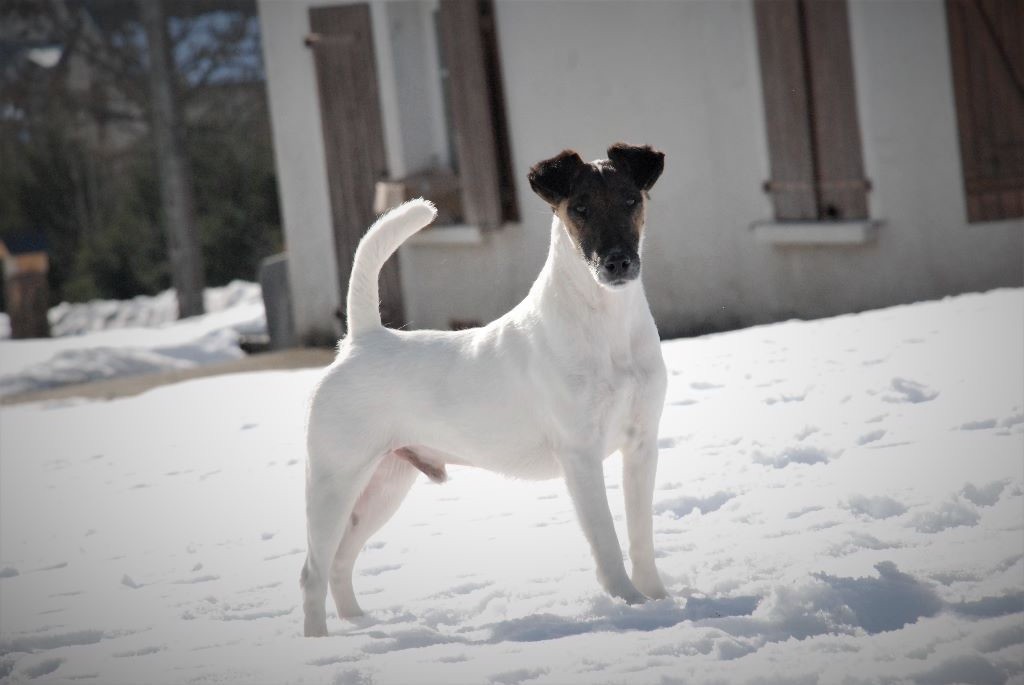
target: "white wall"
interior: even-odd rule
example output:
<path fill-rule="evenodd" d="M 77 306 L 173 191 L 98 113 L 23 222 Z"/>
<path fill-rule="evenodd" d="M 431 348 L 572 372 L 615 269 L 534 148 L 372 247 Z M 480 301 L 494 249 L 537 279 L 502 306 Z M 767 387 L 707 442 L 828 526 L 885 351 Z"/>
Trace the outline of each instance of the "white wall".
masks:
<path fill-rule="evenodd" d="M 942 0 L 850 4 L 851 33 L 866 171 L 875 188 L 870 196 L 871 216 L 884 222 L 877 243 L 862 247 L 779 248 L 754 241 L 749 225 L 772 216 L 771 204 L 760 188 L 769 173 L 752 7 L 746 0 L 691 2 L 543 2 L 497 0 L 497 18 L 514 169 L 522 221 L 491 233 L 477 246 L 406 245 L 402 250 L 402 275 L 407 312 L 414 327 L 446 327 L 452 319 L 489 321 L 522 298 L 544 260 L 551 213 L 530 191 L 525 176 L 530 165 L 569 146 L 588 158 L 603 157 L 607 145 L 618 140 L 649 143 L 667 152 L 666 171 L 652 193 L 644 258 L 644 279 L 656 318 L 665 334 L 773 320 L 792 316 L 813 317 L 1022 282 L 1022 221 L 966 225 L 943 5 Z M 266 47 L 276 139 L 302 137 L 310 125 L 296 133 L 274 108 L 274 99 L 292 99 L 283 106 L 304 112 L 302 122 L 318 116 L 311 60 L 291 59 L 292 86 L 274 84 L 271 47 Z M 301 175 L 306 194 L 322 167 L 322 151 L 303 155 L 305 169 L 280 172 Z M 290 24 L 270 17 L 283 13 L 275 0 L 260 0 L 267 34 Z M 321 232 L 321 221 L 289 230 L 289 248 L 299 247 L 292 234 Z M 399 134 L 384 91 L 385 118 L 392 117 L 389 147 Z M 305 212 L 327 212 L 325 204 Z"/>
<path fill-rule="evenodd" d="M 339 330 L 336 315 L 340 300 L 322 131 L 313 58 L 303 39 L 309 32 L 308 3 L 283 0 L 261 0 L 259 7 L 278 183 L 296 331 L 300 340 L 321 342 L 337 336 Z"/>
<path fill-rule="evenodd" d="M 258 0 L 280 196 L 296 328 L 299 339 L 314 343 L 337 338 L 340 328 L 336 314 L 340 301 L 336 257 L 317 82 L 312 52 L 303 43 L 310 31 L 309 11 L 312 7 L 345 4 L 352 0 Z M 371 9 L 388 165 L 393 176 L 400 177 L 436 162 L 448 162 L 438 86 L 396 89 L 397 79 L 409 84 L 437 65 L 432 35 L 416 30 L 435 2 L 373 0 Z M 392 35 L 402 42 L 398 51 L 389 50 Z"/>
<path fill-rule="evenodd" d="M 524 293 L 543 256 L 548 216 L 541 202 L 530 194 L 524 178 L 529 165 L 567 146 L 593 157 L 603 155 L 604 145 L 619 139 L 651 143 L 667 152 L 666 172 L 654 190 L 648 224 L 644 279 L 655 314 L 665 334 L 796 316 L 813 317 L 1022 282 L 1024 221 L 966 224 L 944 10 L 941 0 L 875 3 L 850 2 L 851 31 L 866 171 L 875 188 L 870 197 L 871 217 L 884 222 L 876 243 L 862 247 L 775 247 L 753 241 L 749 224 L 772 217 L 771 204 L 759 188 L 769 172 L 752 6 L 749 2 L 538 3 L 498 0 L 498 18 L 516 174 L 524 225 L 508 227 L 480 249 L 424 248 L 408 248 L 418 287 L 409 296 L 415 324 L 443 327 L 450 318 L 492 319 Z M 479 283 L 507 294 L 478 303 Z"/>

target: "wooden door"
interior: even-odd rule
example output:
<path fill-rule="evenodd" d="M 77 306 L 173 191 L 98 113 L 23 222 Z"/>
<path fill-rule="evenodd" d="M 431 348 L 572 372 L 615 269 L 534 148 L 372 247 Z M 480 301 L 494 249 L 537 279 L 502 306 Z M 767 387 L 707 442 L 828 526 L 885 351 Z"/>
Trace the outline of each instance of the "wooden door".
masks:
<path fill-rule="evenodd" d="M 341 6 L 310 8 L 310 26 L 312 31 L 306 42 L 312 48 L 317 75 L 330 198 L 341 294 L 341 314 L 346 319 L 346 297 L 353 258 L 358 241 L 375 219 L 373 204 L 375 183 L 387 176 L 385 151 L 369 4 L 354 4 Z M 384 267 L 380 276 L 381 316 L 386 326 L 399 327 L 405 324 L 397 258 L 393 257 Z"/>

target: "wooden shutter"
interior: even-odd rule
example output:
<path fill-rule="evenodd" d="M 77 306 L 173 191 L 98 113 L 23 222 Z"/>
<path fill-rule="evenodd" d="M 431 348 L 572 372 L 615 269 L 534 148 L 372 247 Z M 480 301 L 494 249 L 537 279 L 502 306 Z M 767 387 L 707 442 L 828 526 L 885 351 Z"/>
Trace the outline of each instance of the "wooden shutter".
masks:
<path fill-rule="evenodd" d="M 845 220 L 867 218 L 867 184 L 864 178 L 861 138 L 856 108 L 855 89 L 846 0 L 813 0 L 803 2 L 812 108 L 811 124 L 814 143 L 819 218 Z"/>
<path fill-rule="evenodd" d="M 1020 217 L 1024 216 L 1024 3 L 1019 0 L 946 0 L 952 66 L 968 221 L 979 222 Z"/>
<path fill-rule="evenodd" d="M 386 161 L 369 6 L 365 3 L 340 6 L 314 8 L 309 10 L 311 33 L 306 39 L 313 52 L 318 82 L 325 152 L 343 315 L 352 262 L 358 241 L 375 219 L 373 207 L 376 182 L 387 176 Z M 380 277 L 381 314 L 385 324 L 395 327 L 405 324 L 397 259 L 392 258 L 385 264 Z"/>
<path fill-rule="evenodd" d="M 801 12 L 798 0 L 755 0 L 754 7 L 756 20 L 771 171 L 768 189 L 772 194 L 777 220 L 812 220 L 818 218 L 817 202 L 814 190 L 814 165 L 810 123 L 810 104 L 806 72 L 806 61 Z"/>
<path fill-rule="evenodd" d="M 765 186 L 773 196 L 777 220 L 845 220 L 866 218 L 868 183 L 864 177 L 846 4 L 845 0 L 754 0 L 772 178 Z"/>
<path fill-rule="evenodd" d="M 441 0 L 438 16 L 440 39 L 444 62 L 448 71 L 448 88 L 464 214 L 467 222 L 485 228 L 496 228 L 506 220 L 515 219 L 515 203 L 510 168 L 509 152 L 492 4 L 489 0 Z"/>

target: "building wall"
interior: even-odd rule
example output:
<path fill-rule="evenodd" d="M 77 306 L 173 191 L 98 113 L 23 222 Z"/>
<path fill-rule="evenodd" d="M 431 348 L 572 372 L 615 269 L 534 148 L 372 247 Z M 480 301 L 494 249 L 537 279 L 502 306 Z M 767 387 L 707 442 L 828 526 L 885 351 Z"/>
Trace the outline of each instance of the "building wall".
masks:
<path fill-rule="evenodd" d="M 261 0 L 259 8 L 279 192 L 285 242 L 289 264 L 288 273 L 297 338 L 305 342 L 322 342 L 338 335 L 339 330 L 336 314 L 340 301 L 322 132 L 313 57 L 302 41 L 309 32 L 308 3 Z"/>
<path fill-rule="evenodd" d="M 760 187 L 769 172 L 752 5 L 744 0 L 696 2 L 596 2 L 497 0 L 498 28 L 514 170 L 522 219 L 467 245 L 413 243 L 402 247 L 401 262 L 406 309 L 413 326 L 446 328 L 451 320 L 490 321 L 521 300 L 541 265 L 547 248 L 550 212 L 530 191 L 525 176 L 530 165 L 569 146 L 586 158 L 602 158 L 608 144 L 620 140 L 653 144 L 667 153 L 665 173 L 652 192 L 644 257 L 644 280 L 654 313 L 664 336 L 795 317 L 808 318 L 1023 282 L 1024 248 L 1022 221 L 966 225 L 943 3 L 939 0 L 850 4 L 851 35 L 866 172 L 875 187 L 869 198 L 872 218 L 883 222 L 876 243 L 858 247 L 777 247 L 755 241 L 750 225 L 772 217 L 771 203 Z M 306 137 L 309 152 L 280 164 L 282 175 L 300 175 L 306 195 L 310 185 L 322 185 L 322 149 L 314 152 L 320 132 L 312 61 L 292 58 L 289 84 L 276 84 L 271 59 L 282 59 L 268 34 L 265 39 L 276 139 Z M 321 231 L 328 207 L 304 207 L 305 225 L 290 227 L 286 180 L 281 180 L 289 249 L 311 251 L 297 240 Z M 267 1 L 260 3 L 267 34 L 288 25 L 279 14 L 305 17 L 305 6 Z M 390 149 L 401 128 L 387 108 L 396 95 L 382 92 Z M 298 133 L 279 111 L 285 108 L 304 123 Z"/>

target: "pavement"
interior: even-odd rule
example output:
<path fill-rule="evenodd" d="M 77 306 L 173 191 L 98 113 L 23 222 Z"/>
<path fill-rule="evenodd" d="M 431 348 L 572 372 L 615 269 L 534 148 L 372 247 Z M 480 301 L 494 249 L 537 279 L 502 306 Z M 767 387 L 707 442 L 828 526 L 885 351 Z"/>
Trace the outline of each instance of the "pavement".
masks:
<path fill-rule="evenodd" d="M 137 395 L 154 388 L 193 379 L 226 374 L 268 370 L 280 370 L 325 367 L 333 361 L 336 353 L 334 349 L 313 348 L 303 348 L 255 354 L 227 362 L 201 366 L 191 369 L 123 377 L 14 394 L 0 398 L 0 406 L 34 402 L 78 398 L 107 400 Z"/>

